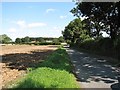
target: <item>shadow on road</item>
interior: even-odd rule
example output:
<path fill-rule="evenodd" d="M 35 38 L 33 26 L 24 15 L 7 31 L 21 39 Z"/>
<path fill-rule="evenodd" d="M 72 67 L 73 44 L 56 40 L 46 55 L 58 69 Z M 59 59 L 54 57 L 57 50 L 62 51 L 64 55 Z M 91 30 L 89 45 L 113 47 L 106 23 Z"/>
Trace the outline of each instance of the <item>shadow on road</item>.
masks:
<path fill-rule="evenodd" d="M 116 84 L 111 85 L 111 89 L 114 90 L 120 90 L 120 86 L 119 83 L 114 83 Z"/>
<path fill-rule="evenodd" d="M 113 84 L 117 82 L 118 81 L 117 78 L 119 74 L 119 71 L 117 71 L 116 67 L 113 66 L 107 63 L 107 60 L 103 59 L 99 57 L 100 58 L 93 56 L 89 55 L 89 54 L 77 51 L 72 49 L 66 48 L 69 55 L 70 55 L 71 61 L 72 62 L 75 69 L 74 72 L 75 73 L 77 78 L 78 78 L 78 81 L 83 82 L 90 83 L 91 81 L 95 82 L 99 82 L 103 81 L 101 82 L 108 84 Z"/>

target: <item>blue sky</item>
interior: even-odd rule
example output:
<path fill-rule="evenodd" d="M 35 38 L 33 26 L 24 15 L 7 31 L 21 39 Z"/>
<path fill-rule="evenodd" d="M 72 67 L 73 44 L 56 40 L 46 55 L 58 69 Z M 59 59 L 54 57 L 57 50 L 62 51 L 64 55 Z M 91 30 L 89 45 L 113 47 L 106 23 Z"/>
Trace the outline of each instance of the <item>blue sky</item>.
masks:
<path fill-rule="evenodd" d="M 2 32 L 0 32 L 0 34 L 6 34 L 12 38 L 14 40 L 16 39 L 14 38 L 21 37 L 29 36 L 32 37 L 58 37 L 62 35 L 61 32 L 67 24 L 75 18 L 69 11 L 75 6 L 75 3 L 73 2 L 2 2 Z"/>

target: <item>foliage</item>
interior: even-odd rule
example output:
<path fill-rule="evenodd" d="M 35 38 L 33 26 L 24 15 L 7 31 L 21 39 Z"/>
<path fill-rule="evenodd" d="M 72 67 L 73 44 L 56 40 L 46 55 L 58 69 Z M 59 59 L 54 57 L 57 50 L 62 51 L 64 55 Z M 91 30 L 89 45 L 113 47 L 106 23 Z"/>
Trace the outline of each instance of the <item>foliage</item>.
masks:
<path fill-rule="evenodd" d="M 119 45 L 120 38 L 119 40 L 120 34 L 120 24 L 119 26 L 118 21 L 119 17 L 118 16 L 120 8 L 120 2 L 85 2 L 78 2 L 74 8 L 70 11 L 74 16 L 77 16 L 78 20 L 82 17 L 85 17 L 83 21 L 79 22 L 79 24 L 75 23 L 75 25 L 73 24 L 74 20 L 69 23 L 67 27 L 66 25 L 64 32 L 63 30 L 63 35 L 66 41 L 73 45 L 86 50 L 91 50 L 89 51 L 100 53 L 104 55 L 111 56 L 116 58 L 118 57 L 120 58 L 118 54 L 120 53 L 120 48 L 119 50 L 120 44 Z M 108 34 L 110 36 L 107 38 L 102 36 L 102 32 L 104 32 Z M 75 28 L 77 27 L 81 27 L 81 29 Z M 78 35 L 80 37 L 75 37 Z M 75 31 L 77 34 L 76 36 Z M 76 31 L 77 29 L 79 31 Z"/>
<path fill-rule="evenodd" d="M 60 45 L 62 43 L 56 42 L 57 43 L 51 42 L 40 42 L 42 43 L 37 42 L 32 44 L 37 45 Z"/>
<path fill-rule="evenodd" d="M 64 42 L 65 42 L 64 38 L 65 37 L 61 36 L 58 38 L 59 42 L 63 43 Z"/>
<path fill-rule="evenodd" d="M 54 38 L 52 42 L 55 43 L 59 43 L 59 40 L 56 38 Z"/>
<path fill-rule="evenodd" d="M 27 36 L 23 38 L 16 38 L 15 42 L 18 44 L 27 44 L 32 45 L 30 44 L 39 45 L 60 45 L 61 42 L 65 42 L 64 41 L 63 37 L 55 38 L 48 38 L 40 37 L 34 38 L 36 37 L 32 38 L 34 37 L 29 37 Z"/>
<path fill-rule="evenodd" d="M 30 41 L 30 39 L 27 35 L 24 39 L 23 37 L 23 43 L 29 43 Z"/>
<path fill-rule="evenodd" d="M 70 72 L 72 68 L 71 67 L 69 60 L 69 58 L 67 52 L 63 49 L 57 49 L 54 53 L 49 56 L 46 61 L 45 61 L 41 64 L 39 65 L 42 67 L 48 67 L 56 69 L 65 70 Z"/>
<path fill-rule="evenodd" d="M 46 41 L 41 37 L 38 38 L 36 38 L 36 41 L 43 43 Z"/>
<path fill-rule="evenodd" d="M 115 58 L 119 60 L 120 60 L 120 55 L 119 57 L 120 49 L 120 44 L 119 40 L 115 42 L 117 43 L 114 45 L 113 44 L 111 39 L 109 38 L 102 38 L 98 40 L 92 39 L 87 39 L 80 43 L 81 42 L 77 43 L 76 42 L 76 47 L 78 47 L 78 48 L 86 50 L 91 52 L 94 53 L 107 56 Z"/>
<path fill-rule="evenodd" d="M 68 41 L 70 42 L 73 43 L 73 44 L 76 43 L 77 40 L 80 38 L 83 37 L 82 35 L 87 35 L 87 31 L 86 30 L 85 31 L 83 27 L 84 27 L 84 23 L 83 24 L 80 18 L 75 19 L 72 21 L 65 27 L 65 30 L 63 31 L 63 35 L 66 41 Z M 84 36 L 84 37 L 86 37 Z M 80 36 L 81 36 L 81 37 Z"/>
<path fill-rule="evenodd" d="M 22 43 L 22 40 L 20 38 L 16 38 L 15 43 L 20 44 Z"/>
<path fill-rule="evenodd" d="M 76 3 L 77 6 L 70 11 L 76 16 L 81 17 L 79 16 L 84 16 L 88 18 L 84 20 L 88 21 L 87 22 L 88 29 L 89 27 L 90 29 L 92 34 L 95 33 L 93 34 L 97 35 L 98 38 L 101 33 L 100 32 L 101 30 L 104 31 L 109 34 L 112 40 L 116 39 L 117 36 L 120 32 L 118 21 L 118 13 L 120 9 L 119 6 L 120 2 L 108 2 L 110 3 L 106 2 L 82 2 L 80 3 Z"/>
<path fill-rule="evenodd" d="M 6 43 L 5 44 L 12 42 L 12 39 L 5 34 L 1 35 L 0 36 L 0 43 L 4 43 L 2 44 Z"/>
<path fill-rule="evenodd" d="M 74 75 L 70 73 L 71 69 L 72 69 L 70 64 L 68 55 L 66 51 L 66 50 L 60 48 L 58 49 L 50 55 L 48 56 L 47 60 L 46 60 L 42 63 L 41 63 L 37 66 L 35 66 L 40 68 L 34 69 L 29 69 L 30 71 L 26 77 L 15 86 L 13 87 L 17 89 L 18 88 L 79 88 L 79 86 L 78 86 L 76 81 Z"/>

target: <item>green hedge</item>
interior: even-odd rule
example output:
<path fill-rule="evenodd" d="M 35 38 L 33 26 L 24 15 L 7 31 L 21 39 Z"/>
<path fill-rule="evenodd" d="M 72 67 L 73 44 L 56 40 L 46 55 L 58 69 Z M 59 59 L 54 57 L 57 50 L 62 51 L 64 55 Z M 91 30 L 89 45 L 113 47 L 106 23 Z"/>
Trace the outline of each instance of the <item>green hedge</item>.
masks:
<path fill-rule="evenodd" d="M 115 58 L 120 59 L 120 56 L 118 55 L 120 52 L 120 40 L 114 41 L 114 42 L 109 38 L 103 38 L 99 40 L 91 40 L 93 39 L 89 40 L 85 40 L 84 42 L 80 42 L 75 45 L 79 47 L 77 48 L 80 48 L 94 52 L 102 55 L 109 56 Z"/>
<path fill-rule="evenodd" d="M 49 42 L 45 42 L 41 43 L 32 43 L 35 45 L 60 45 L 62 43 L 57 42 L 59 43 Z"/>

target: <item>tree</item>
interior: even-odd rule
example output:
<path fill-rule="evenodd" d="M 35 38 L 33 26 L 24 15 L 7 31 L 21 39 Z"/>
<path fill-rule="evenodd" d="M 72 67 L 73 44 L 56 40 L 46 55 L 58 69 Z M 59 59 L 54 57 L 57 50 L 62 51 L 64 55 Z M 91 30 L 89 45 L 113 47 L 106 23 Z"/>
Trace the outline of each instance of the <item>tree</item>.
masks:
<path fill-rule="evenodd" d="M 76 43 L 77 39 L 79 39 L 81 35 L 81 34 L 85 34 L 86 36 L 87 32 L 88 31 L 84 30 L 83 26 L 84 28 L 84 22 L 83 24 L 80 18 L 76 18 L 78 19 L 75 19 L 72 21 L 67 25 L 62 33 L 65 40 L 71 42 L 72 43 Z"/>
<path fill-rule="evenodd" d="M 59 42 L 62 42 L 60 43 L 64 42 L 64 40 L 63 36 L 61 36 L 58 38 Z"/>
<path fill-rule="evenodd" d="M 20 38 L 16 38 L 15 43 L 20 44 L 22 43 L 22 40 Z"/>
<path fill-rule="evenodd" d="M 95 30 L 95 34 L 96 34 L 98 38 L 100 34 L 100 33 L 102 30 L 109 34 L 112 40 L 115 40 L 120 32 L 120 28 L 119 30 L 120 27 L 118 23 L 118 13 L 120 9 L 119 7 L 120 3 L 120 2 L 106 2 L 108 3 L 104 2 L 84 2 L 80 3 L 76 3 L 77 6 L 70 11 L 74 14 L 74 16 L 80 17 L 81 16 L 89 17 L 86 19 L 89 20 L 89 25 L 93 26 L 89 28 L 91 28 L 92 29 L 90 30 Z M 94 33 L 93 31 L 91 32 Z"/>
<path fill-rule="evenodd" d="M 1 40 L 0 38 L 1 42 L 1 43 L 5 43 L 6 44 L 12 42 L 12 39 L 5 34 L 1 35 L 0 36 Z"/>
<path fill-rule="evenodd" d="M 57 38 L 53 38 L 53 43 L 59 43 L 59 40 Z"/>
<path fill-rule="evenodd" d="M 42 43 L 46 41 L 41 37 L 37 38 L 36 37 L 36 41 L 41 42 Z"/>
<path fill-rule="evenodd" d="M 27 36 L 23 38 L 21 38 L 22 43 L 29 43 L 30 42 L 30 38 Z"/>

